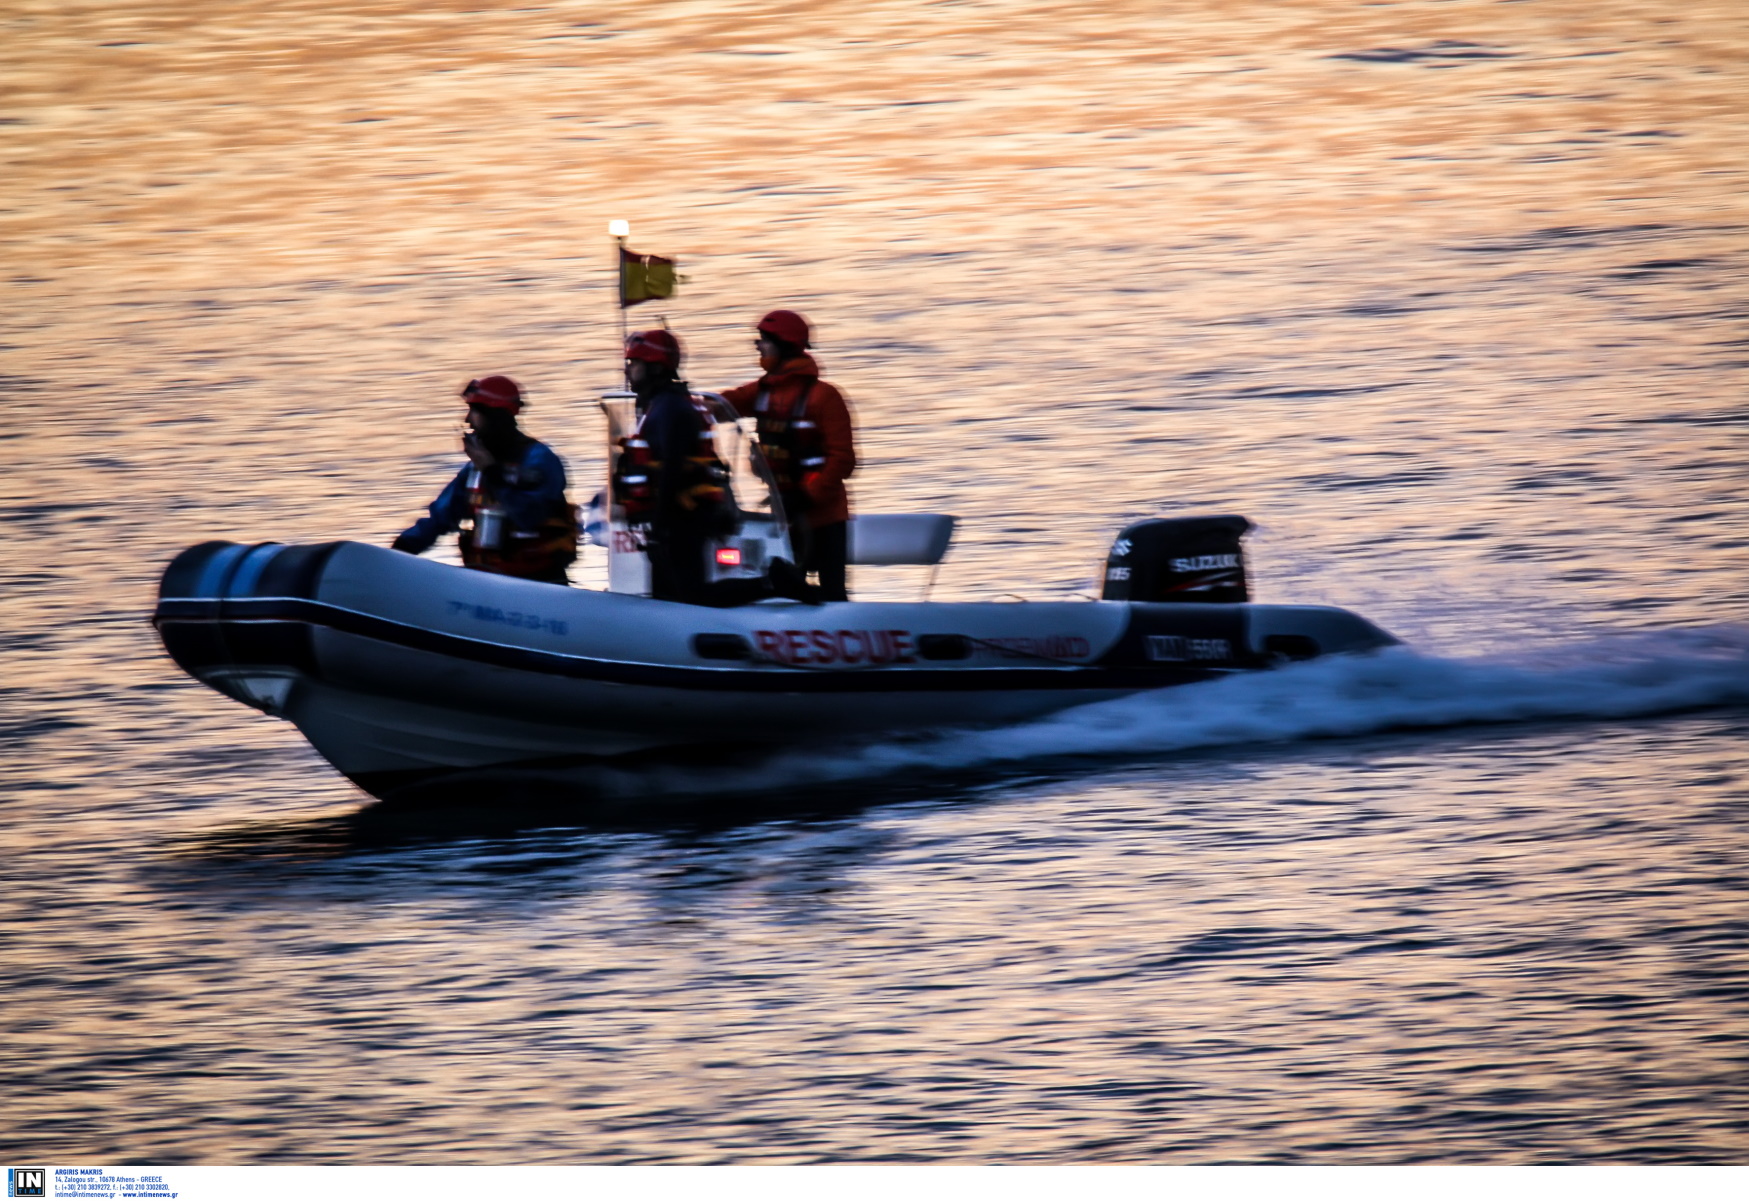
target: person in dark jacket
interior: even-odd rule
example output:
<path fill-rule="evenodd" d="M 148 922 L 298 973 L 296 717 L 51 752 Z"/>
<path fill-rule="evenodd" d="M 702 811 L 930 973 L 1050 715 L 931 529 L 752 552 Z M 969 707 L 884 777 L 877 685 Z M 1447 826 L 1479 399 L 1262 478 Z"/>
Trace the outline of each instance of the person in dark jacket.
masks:
<path fill-rule="evenodd" d="M 836 387 L 819 378 L 819 367 L 809 352 L 812 329 L 802 316 L 786 309 L 767 313 L 757 324 L 759 362 L 764 374 L 757 380 L 722 393 L 740 415 L 756 417 L 760 447 L 775 477 L 789 526 L 792 548 L 802 572 L 818 574 L 818 600 L 847 601 L 847 577 L 849 502 L 845 481 L 857 468 L 853 425 L 846 399 Z"/>
<path fill-rule="evenodd" d="M 461 393 L 468 405 L 463 449 L 469 459 L 429 508 L 428 513 L 393 540 L 393 550 L 422 554 L 441 537 L 471 521 L 471 529 L 462 529 L 459 541 L 465 567 L 555 584 L 568 584 L 566 569 L 576 558 L 578 527 L 575 510 L 566 497 L 566 469 L 552 449 L 522 432 L 516 420 L 525 403 L 520 386 L 508 376 L 494 375 L 470 381 Z"/>
<path fill-rule="evenodd" d="M 708 555 L 710 538 L 722 532 L 726 514 L 725 470 L 715 453 L 710 420 L 696 407 L 687 384 L 678 377 L 683 351 L 678 338 L 666 329 L 655 329 L 632 334 L 626 342 L 626 376 L 636 397 L 640 423 L 621 459 L 620 481 L 641 480 L 638 500 L 627 509 L 645 527 L 644 542 L 651 569 L 651 597 L 691 604 L 721 603 L 710 592 Z"/>

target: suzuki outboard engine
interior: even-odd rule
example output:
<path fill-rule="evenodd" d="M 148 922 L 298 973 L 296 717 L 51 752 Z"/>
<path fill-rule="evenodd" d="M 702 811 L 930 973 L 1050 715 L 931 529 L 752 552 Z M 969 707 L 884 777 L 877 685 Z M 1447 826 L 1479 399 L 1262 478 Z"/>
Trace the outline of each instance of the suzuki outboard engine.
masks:
<path fill-rule="evenodd" d="M 1234 603 L 1249 601 L 1241 541 L 1252 524 L 1240 515 L 1148 520 L 1128 526 L 1114 542 L 1107 562 L 1102 597 L 1107 600 L 1155 602 Z"/>

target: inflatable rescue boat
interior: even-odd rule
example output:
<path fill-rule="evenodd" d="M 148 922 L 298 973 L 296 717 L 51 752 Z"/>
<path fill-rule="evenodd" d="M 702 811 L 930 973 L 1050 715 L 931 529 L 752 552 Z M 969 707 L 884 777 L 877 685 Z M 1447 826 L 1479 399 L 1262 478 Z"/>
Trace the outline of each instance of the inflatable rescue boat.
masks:
<path fill-rule="evenodd" d="M 188 674 L 237 701 L 292 722 L 335 768 L 368 792 L 387 798 L 451 781 L 534 773 L 585 778 L 592 767 L 631 756 L 669 758 L 704 745 L 758 746 L 866 739 L 883 733 L 1023 720 L 1081 704 L 1327 655 L 1367 652 L 1398 641 L 1356 614 L 1332 607 L 1249 603 L 1241 540 L 1250 523 L 1236 515 L 1146 521 L 1123 530 L 1109 551 L 1102 599 L 1041 602 L 850 602 L 814 604 L 774 596 L 734 607 L 710 608 L 649 599 L 640 535 L 606 497 L 598 497 L 590 535 L 609 555 L 609 590 L 593 591 L 472 571 L 353 541 L 313 545 L 203 543 L 180 554 L 165 571 L 153 620 L 170 655 Z M 732 471 L 737 520 L 709 551 L 717 579 L 757 579 L 771 558 L 788 557 L 786 527 L 749 428 L 718 408 L 717 448 Z M 858 516 L 849 531 L 853 564 L 939 564 L 955 520 L 939 514 Z M 612 448 L 633 420 L 630 397 L 611 393 L 604 401 Z"/>

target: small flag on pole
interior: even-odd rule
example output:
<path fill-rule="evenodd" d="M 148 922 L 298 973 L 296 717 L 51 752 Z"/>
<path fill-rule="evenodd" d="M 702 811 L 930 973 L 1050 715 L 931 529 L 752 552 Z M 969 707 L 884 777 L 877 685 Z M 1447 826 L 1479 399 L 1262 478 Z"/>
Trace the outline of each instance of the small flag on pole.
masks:
<path fill-rule="evenodd" d="M 670 259 L 652 255 L 641 255 L 628 250 L 622 245 L 620 249 L 620 305 L 622 309 L 653 299 L 663 299 L 672 297 L 676 283 L 675 262 Z"/>

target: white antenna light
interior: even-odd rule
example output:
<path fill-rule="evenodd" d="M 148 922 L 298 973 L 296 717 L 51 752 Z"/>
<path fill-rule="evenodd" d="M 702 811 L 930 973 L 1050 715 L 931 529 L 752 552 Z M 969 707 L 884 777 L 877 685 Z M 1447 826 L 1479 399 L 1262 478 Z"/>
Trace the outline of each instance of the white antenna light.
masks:
<path fill-rule="evenodd" d="M 629 222 L 625 220 L 611 220 L 609 224 L 609 230 L 610 236 L 619 237 L 628 237 L 630 232 Z"/>

